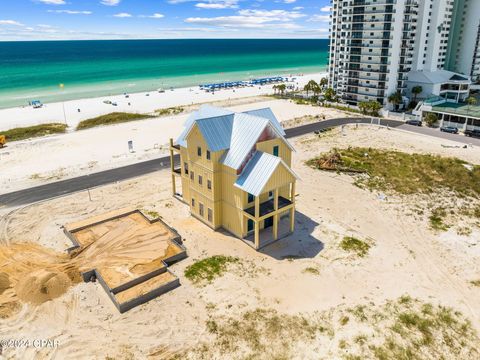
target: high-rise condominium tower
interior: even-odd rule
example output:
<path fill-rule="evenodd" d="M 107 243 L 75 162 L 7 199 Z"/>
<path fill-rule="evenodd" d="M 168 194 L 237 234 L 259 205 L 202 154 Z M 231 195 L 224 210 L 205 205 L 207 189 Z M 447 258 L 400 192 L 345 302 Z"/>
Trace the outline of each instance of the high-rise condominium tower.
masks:
<path fill-rule="evenodd" d="M 453 0 L 331 0 L 332 4 L 330 36 L 329 82 L 343 101 L 354 105 L 361 101 L 376 100 L 386 106 L 388 96 L 398 91 L 405 94 L 409 72 L 418 70 L 433 71 L 444 68 L 446 58 L 453 7 Z"/>
<path fill-rule="evenodd" d="M 471 77 L 474 82 L 480 81 L 480 0 L 456 0 L 454 7 L 452 26 L 450 34 L 448 54 L 446 66 L 449 70 L 457 72 Z"/>

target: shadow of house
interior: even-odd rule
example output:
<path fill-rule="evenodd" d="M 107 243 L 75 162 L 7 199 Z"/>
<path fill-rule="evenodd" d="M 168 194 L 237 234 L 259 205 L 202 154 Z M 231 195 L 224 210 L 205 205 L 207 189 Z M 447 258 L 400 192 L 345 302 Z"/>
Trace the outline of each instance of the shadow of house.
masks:
<path fill-rule="evenodd" d="M 324 243 L 312 235 L 319 224 L 301 212 L 295 211 L 295 232 L 291 233 L 277 241 L 266 245 L 259 251 L 262 253 L 278 260 L 292 259 L 313 258 L 319 254 L 324 248 Z M 265 229 L 260 235 L 264 237 L 269 235 L 269 229 Z"/>

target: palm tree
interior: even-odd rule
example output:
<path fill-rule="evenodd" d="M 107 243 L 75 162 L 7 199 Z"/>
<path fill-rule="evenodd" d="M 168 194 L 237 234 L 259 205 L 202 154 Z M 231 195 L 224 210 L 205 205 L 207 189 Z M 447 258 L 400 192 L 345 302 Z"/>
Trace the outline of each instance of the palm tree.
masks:
<path fill-rule="evenodd" d="M 324 93 L 325 100 L 331 102 L 335 100 L 336 94 L 333 88 L 327 88 Z"/>
<path fill-rule="evenodd" d="M 400 92 L 398 91 L 392 94 L 388 97 L 388 101 L 394 105 L 395 106 L 395 110 L 398 111 L 398 108 L 401 103 L 402 105 L 403 99 L 403 98 Z"/>
<path fill-rule="evenodd" d="M 328 79 L 325 77 L 323 77 L 320 81 L 320 83 L 319 83 L 322 89 L 324 89 L 327 85 L 328 87 Z"/>
<path fill-rule="evenodd" d="M 274 95 L 276 95 L 278 87 L 278 85 L 273 85 Z"/>
<path fill-rule="evenodd" d="M 421 92 L 422 94 L 423 89 L 422 86 L 414 86 L 411 91 L 414 96 L 413 102 L 414 101 L 416 104 L 417 97 Z"/>
<path fill-rule="evenodd" d="M 362 101 L 358 103 L 358 106 L 360 110 L 361 110 L 364 115 L 366 115 L 368 111 L 368 102 L 366 101 Z"/>
<path fill-rule="evenodd" d="M 286 89 L 286 85 L 284 84 L 279 84 L 277 87 L 278 90 L 280 91 L 281 95 L 284 95 Z"/>
<path fill-rule="evenodd" d="M 424 118 L 424 119 L 426 123 L 429 127 L 433 127 L 433 126 L 438 120 L 438 118 L 436 114 L 434 113 L 427 113 Z"/>
<path fill-rule="evenodd" d="M 317 87 L 318 89 L 318 85 L 314 80 L 310 80 L 304 87 L 304 89 L 307 93 L 307 98 L 309 94 L 309 91 L 313 91 L 314 92 Z"/>
<path fill-rule="evenodd" d="M 382 106 L 379 102 L 374 100 L 370 100 L 367 104 L 367 108 L 370 110 L 370 114 L 373 116 L 378 116 L 379 114 L 379 112 L 382 107 Z"/>

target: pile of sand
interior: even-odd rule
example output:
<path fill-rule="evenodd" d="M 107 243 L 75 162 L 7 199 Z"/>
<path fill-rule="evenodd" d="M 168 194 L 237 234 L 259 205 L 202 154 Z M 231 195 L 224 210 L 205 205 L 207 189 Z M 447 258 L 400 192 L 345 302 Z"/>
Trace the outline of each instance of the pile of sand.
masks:
<path fill-rule="evenodd" d="M 20 279 L 15 287 L 15 291 L 20 300 L 35 304 L 40 304 L 58 297 L 65 293 L 72 284 L 71 280 L 65 273 L 58 271 L 50 271 L 42 269 L 33 272 Z"/>
<path fill-rule="evenodd" d="M 65 254 L 61 254 L 45 248 L 39 245 L 26 243 L 27 244 L 11 244 L 7 246 L 0 246 L 0 299 L 0 318 L 9 317 L 21 307 L 21 302 L 27 302 L 35 304 L 40 304 L 60 296 L 66 292 L 71 285 L 80 281 L 80 273 L 76 264 Z"/>
<path fill-rule="evenodd" d="M 10 289 L 10 282 L 9 275 L 6 273 L 2 272 L 1 274 L 0 272 L 0 295 L 4 293 L 9 287 Z"/>

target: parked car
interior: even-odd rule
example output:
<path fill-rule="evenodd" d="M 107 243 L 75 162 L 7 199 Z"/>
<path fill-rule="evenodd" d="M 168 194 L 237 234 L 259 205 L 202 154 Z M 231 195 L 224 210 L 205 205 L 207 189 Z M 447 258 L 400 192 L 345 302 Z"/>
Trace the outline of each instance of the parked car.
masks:
<path fill-rule="evenodd" d="M 446 126 L 447 127 L 442 127 L 439 129 L 443 132 L 451 133 L 452 134 L 456 134 L 458 133 L 458 129 L 456 127 Z"/>
<path fill-rule="evenodd" d="M 408 120 L 407 119 L 406 124 L 416 126 L 422 126 L 422 121 L 420 120 L 415 120 L 411 119 L 413 120 Z"/>
<path fill-rule="evenodd" d="M 471 137 L 476 137 L 480 138 L 480 130 L 466 130 L 465 133 L 466 136 Z"/>

